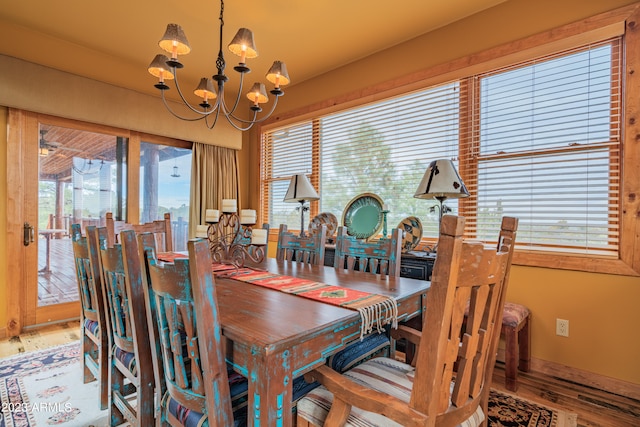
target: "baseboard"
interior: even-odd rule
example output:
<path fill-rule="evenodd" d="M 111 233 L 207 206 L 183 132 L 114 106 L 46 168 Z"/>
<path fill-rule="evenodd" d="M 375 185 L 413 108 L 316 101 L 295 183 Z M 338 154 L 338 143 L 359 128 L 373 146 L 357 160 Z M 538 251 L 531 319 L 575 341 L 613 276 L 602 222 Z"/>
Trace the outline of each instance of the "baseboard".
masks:
<path fill-rule="evenodd" d="M 615 394 L 635 399 L 640 401 L 640 384 L 636 384 L 602 375 L 553 362 L 535 358 L 531 358 L 531 370 L 586 386 L 591 387 Z M 497 361 L 504 361 L 504 349 L 498 349 Z"/>

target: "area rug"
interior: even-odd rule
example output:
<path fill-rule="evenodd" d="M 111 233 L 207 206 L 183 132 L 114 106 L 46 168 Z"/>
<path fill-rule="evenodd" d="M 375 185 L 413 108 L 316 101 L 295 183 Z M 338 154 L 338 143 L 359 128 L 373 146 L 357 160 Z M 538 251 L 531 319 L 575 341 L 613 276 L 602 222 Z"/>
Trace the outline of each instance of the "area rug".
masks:
<path fill-rule="evenodd" d="M 83 385 L 83 369 L 81 363 L 81 344 L 77 341 L 72 343 L 2 359 L 0 363 L 0 427 L 62 426 L 73 427 L 108 427 L 108 410 L 99 410 L 99 396 L 98 385 L 96 381 Z"/>
<path fill-rule="evenodd" d="M 99 411 L 99 403 L 97 382 L 83 384 L 83 371 L 81 363 L 80 342 L 74 342 L 67 344 L 0 360 L 0 427 L 62 426 L 67 427 L 108 427 L 108 411 Z M 503 393 L 492 390 L 489 408 L 489 427 L 576 427 L 576 415 L 549 408 Z"/>

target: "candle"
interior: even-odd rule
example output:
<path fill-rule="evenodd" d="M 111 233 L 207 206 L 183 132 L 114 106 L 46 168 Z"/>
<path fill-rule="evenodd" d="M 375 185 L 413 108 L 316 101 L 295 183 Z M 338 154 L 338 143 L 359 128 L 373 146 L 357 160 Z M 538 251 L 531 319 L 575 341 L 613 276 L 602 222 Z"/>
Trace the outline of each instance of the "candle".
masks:
<path fill-rule="evenodd" d="M 256 212 L 255 210 L 247 209 L 242 209 L 240 215 L 240 223 L 243 224 L 247 224 L 251 225 L 256 223 L 256 219 L 257 217 Z"/>
<path fill-rule="evenodd" d="M 267 230 L 265 229 L 253 229 L 252 231 L 251 244 L 254 245 L 266 245 L 267 243 Z"/>
<path fill-rule="evenodd" d="M 197 225 L 196 232 L 196 237 L 199 238 L 207 238 L 208 236 L 208 226 L 206 225 Z"/>
<path fill-rule="evenodd" d="M 389 211 L 388 206 L 386 203 L 384 205 L 383 203 L 382 210 L 385 211 Z"/>
<path fill-rule="evenodd" d="M 233 213 L 237 212 L 237 203 L 236 199 L 223 199 L 222 202 L 222 212 L 227 213 Z"/>
<path fill-rule="evenodd" d="M 206 212 L 205 217 L 205 221 L 207 222 L 216 223 L 219 221 L 219 217 L 220 215 L 219 210 L 215 209 L 207 209 Z"/>

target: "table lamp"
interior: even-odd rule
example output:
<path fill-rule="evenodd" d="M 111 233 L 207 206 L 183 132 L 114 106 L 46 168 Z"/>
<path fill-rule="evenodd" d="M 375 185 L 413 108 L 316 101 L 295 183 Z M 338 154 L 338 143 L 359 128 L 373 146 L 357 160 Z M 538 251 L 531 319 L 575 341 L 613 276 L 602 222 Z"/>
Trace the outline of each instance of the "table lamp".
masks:
<path fill-rule="evenodd" d="M 439 159 L 431 162 L 428 167 L 414 195 L 415 198 L 419 198 L 426 199 L 431 198 L 436 199 L 439 203 L 439 223 L 444 213 L 444 200 L 451 198 L 465 198 L 470 196 L 468 191 L 457 171 L 452 160 L 447 159 Z"/>
<path fill-rule="evenodd" d="M 319 200 L 320 198 L 308 179 L 305 174 L 297 174 L 292 176 L 288 189 L 284 198 L 284 202 L 300 202 L 301 219 L 300 236 L 304 237 L 304 212 L 310 208 L 304 204 L 307 201 Z"/>

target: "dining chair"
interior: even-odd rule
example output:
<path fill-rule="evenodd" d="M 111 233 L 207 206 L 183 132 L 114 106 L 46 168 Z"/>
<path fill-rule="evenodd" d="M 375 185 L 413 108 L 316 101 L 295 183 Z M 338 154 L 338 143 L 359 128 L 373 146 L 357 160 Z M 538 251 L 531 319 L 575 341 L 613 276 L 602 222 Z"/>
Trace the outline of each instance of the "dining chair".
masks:
<path fill-rule="evenodd" d="M 344 268 L 350 271 L 358 270 L 375 274 L 386 275 L 393 277 L 400 277 L 400 261 L 402 245 L 402 232 L 399 228 L 392 230 L 390 238 L 382 239 L 368 242 L 348 235 L 346 227 L 340 226 L 337 232 L 334 266 L 336 268 Z M 392 342 L 387 334 L 374 332 L 367 335 L 361 340 L 357 340 L 350 343 L 343 349 L 329 357 L 329 366 L 339 372 L 344 372 L 358 364 L 377 356 L 389 355 Z"/>
<path fill-rule="evenodd" d="M 97 379 L 99 386 L 100 408 L 104 410 L 108 405 L 108 391 L 109 387 L 108 376 L 109 363 L 108 356 L 109 350 L 108 329 L 104 304 L 99 266 L 97 247 L 89 244 L 89 237 L 81 235 L 81 224 L 72 224 L 70 228 L 74 257 L 76 275 L 81 306 L 80 320 L 82 351 L 82 360 L 84 375 L 84 384 Z M 88 227 L 87 233 L 90 235 L 95 227 Z"/>
<path fill-rule="evenodd" d="M 110 426 L 117 426 L 125 422 L 138 426 L 150 426 L 154 424 L 154 400 L 155 384 L 151 359 L 151 353 L 143 289 L 139 282 L 132 282 L 129 278 L 132 269 L 138 268 L 133 274 L 139 276 L 139 263 L 128 263 L 128 258 L 124 256 L 122 245 L 118 243 L 108 247 L 108 231 L 106 227 L 98 227 L 94 231 L 100 253 L 100 266 L 103 276 L 103 289 L 110 322 L 111 351 L 110 356 L 110 399 L 109 410 Z M 134 261 L 138 259 L 137 250 Z M 129 233 L 136 233 L 130 229 Z"/>
<path fill-rule="evenodd" d="M 156 343 L 152 348 L 152 358 L 158 384 L 160 409 L 158 416 L 161 425 L 182 426 L 198 425 L 206 420 L 209 426 L 237 426 L 246 424 L 247 380 L 227 368 L 224 351 L 209 249 L 206 240 L 192 240 L 188 242 L 189 258 L 176 259 L 174 263 L 164 263 L 156 261 L 155 242 L 149 233 L 138 235 L 138 251 L 146 284 L 147 316 L 155 324 L 150 324 L 149 332 Z M 129 247 L 132 242 L 130 238 L 124 237 L 125 244 Z"/>
<path fill-rule="evenodd" d="M 289 232 L 286 224 L 281 224 L 279 228 L 276 255 L 276 259 L 281 260 L 293 261 L 316 265 L 324 265 L 324 259 L 327 234 L 327 226 L 323 224 L 319 226 L 315 233 L 302 236 L 298 233 Z"/>
<path fill-rule="evenodd" d="M 188 242 L 189 258 L 176 258 L 173 263 L 157 262 L 155 240 L 148 232 L 136 236 L 144 286 L 149 330 L 159 410 L 157 421 L 160 425 L 183 426 L 198 426 L 208 420 L 208 426 L 243 426 L 247 424 L 248 381 L 226 364 L 224 356 L 224 340 L 221 334 L 215 292 L 215 283 L 211 269 L 212 258 L 206 240 L 192 240 Z M 293 410 L 296 402 L 319 384 L 314 382 L 307 382 L 302 375 L 293 380 L 292 391 Z M 126 252 L 132 246 L 130 237 L 123 235 L 123 242 Z M 220 400 L 221 390 L 229 390 L 229 395 Z M 228 386 L 220 384 L 226 379 Z M 234 416 L 229 419 L 229 409 Z M 212 385 L 217 394 L 212 394 Z"/>
<path fill-rule="evenodd" d="M 402 230 L 396 228 L 391 231 L 391 237 L 372 241 L 368 241 L 348 235 L 347 228 L 343 226 L 339 226 L 337 233 L 334 263 L 334 267 L 352 270 L 366 271 L 375 274 L 380 274 L 398 277 L 400 274 L 400 265 L 402 245 Z"/>
<path fill-rule="evenodd" d="M 422 333 L 405 326 L 399 328 L 397 335 L 407 337 L 418 344 L 415 367 L 390 358 L 378 358 L 370 360 L 343 374 L 338 373 L 326 366 L 321 366 L 307 376 L 324 384 L 310 393 L 298 403 L 298 427 L 319 426 L 389 425 L 416 426 L 478 426 L 486 419 L 488 397 L 500 330 L 502 312 L 513 251 L 517 219 L 507 217 L 503 221 L 503 228 L 511 229 L 511 235 L 500 240 L 497 250 L 478 242 L 463 241 L 464 218 L 446 214 L 441 221 L 438 254 L 426 303 L 426 317 Z M 463 331 L 464 312 L 469 301 L 469 316 Z"/>
<path fill-rule="evenodd" d="M 154 233 L 159 248 L 163 251 L 169 252 L 173 251 L 173 242 L 171 217 L 170 213 L 164 213 L 163 219 L 141 224 L 132 224 L 124 221 L 114 220 L 112 212 L 106 212 L 106 227 L 108 231 L 108 243 L 109 247 L 116 243 L 121 232 L 127 230 L 132 230 L 139 234 L 145 232 Z"/>

